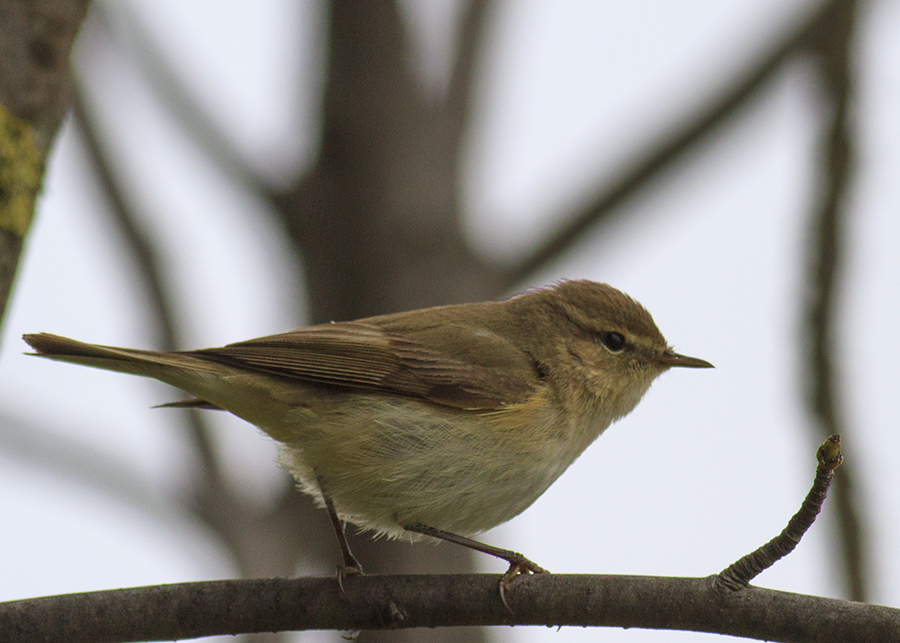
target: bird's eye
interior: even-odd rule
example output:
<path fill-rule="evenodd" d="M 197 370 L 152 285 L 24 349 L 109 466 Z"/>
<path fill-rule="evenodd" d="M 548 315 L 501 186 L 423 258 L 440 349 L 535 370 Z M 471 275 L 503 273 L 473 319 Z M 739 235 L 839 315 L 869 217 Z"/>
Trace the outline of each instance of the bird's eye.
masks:
<path fill-rule="evenodd" d="M 613 352 L 619 352 L 624 349 L 626 342 L 624 335 L 618 332 L 610 331 L 602 333 L 601 340 L 606 348 Z"/>

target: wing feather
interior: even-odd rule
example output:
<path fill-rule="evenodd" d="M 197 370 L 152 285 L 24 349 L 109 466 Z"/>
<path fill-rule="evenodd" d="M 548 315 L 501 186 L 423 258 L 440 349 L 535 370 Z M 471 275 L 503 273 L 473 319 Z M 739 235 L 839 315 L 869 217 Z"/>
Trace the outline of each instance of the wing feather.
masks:
<path fill-rule="evenodd" d="M 486 330 L 471 330 L 460 327 L 447 328 L 433 327 L 410 337 L 363 322 L 345 322 L 302 328 L 291 332 L 228 345 L 223 347 L 189 352 L 193 356 L 241 368 L 333 387 L 377 391 L 389 394 L 420 398 L 444 405 L 468 409 L 495 409 L 508 404 L 523 402 L 536 383 L 536 375 L 527 356 L 505 339 Z"/>

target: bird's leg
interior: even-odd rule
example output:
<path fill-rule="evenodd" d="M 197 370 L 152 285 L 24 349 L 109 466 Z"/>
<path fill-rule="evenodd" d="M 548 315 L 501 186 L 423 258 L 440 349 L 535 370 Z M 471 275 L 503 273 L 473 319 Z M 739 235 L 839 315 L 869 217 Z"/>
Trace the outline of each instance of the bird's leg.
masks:
<path fill-rule="evenodd" d="M 500 596 L 505 606 L 512 611 L 507 602 L 505 594 L 513 578 L 521 573 L 547 573 L 544 569 L 517 552 L 493 546 L 445 531 L 420 524 L 404 526 L 404 530 L 433 537 L 457 544 L 507 561 L 511 565 L 501 578 L 500 585 Z"/>
<path fill-rule="evenodd" d="M 337 567 L 337 577 L 338 583 L 341 593 L 345 595 L 343 584 L 343 580 L 345 576 L 362 574 L 363 570 L 361 565 L 354 556 L 350 549 L 343 526 L 336 512 L 333 502 L 329 496 L 325 493 L 320 481 L 320 489 L 322 489 L 323 500 L 340 546 L 343 560 L 343 564 Z"/>
<path fill-rule="evenodd" d="M 504 560 L 510 563 L 510 568 L 506 574 L 511 578 L 520 573 L 546 573 L 544 569 L 517 552 L 493 546 L 445 531 L 420 524 L 404 526 L 405 530 L 437 538 L 463 546 Z"/>

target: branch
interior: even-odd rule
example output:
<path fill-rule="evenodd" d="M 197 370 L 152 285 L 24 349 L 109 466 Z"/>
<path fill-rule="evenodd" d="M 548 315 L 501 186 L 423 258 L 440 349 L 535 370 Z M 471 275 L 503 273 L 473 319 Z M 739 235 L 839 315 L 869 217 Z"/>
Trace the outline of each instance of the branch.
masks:
<path fill-rule="evenodd" d="M 290 484 L 285 485 L 281 498 L 267 509 L 259 509 L 232 492 L 223 482 L 218 457 L 212 442 L 209 424 L 198 409 L 189 409 L 186 417 L 189 440 L 200 462 L 195 471 L 197 484 L 182 501 L 182 507 L 201 520 L 224 542 L 239 568 L 246 575 L 279 573 L 293 568 L 303 544 L 300 505 L 296 489 Z M 142 229 L 129 199 L 112 170 L 113 165 L 100 140 L 100 130 L 91 118 L 79 82 L 73 109 L 74 124 L 83 135 L 87 154 L 110 204 L 114 218 L 123 231 L 127 246 L 138 265 L 149 305 L 162 336 L 163 349 L 173 350 L 180 345 L 174 311 L 165 293 L 164 267 L 155 243 Z M 267 541 L 268 545 L 261 550 L 260 544 Z"/>
<path fill-rule="evenodd" d="M 176 72 L 167 55 L 148 31 L 138 16 L 125 3 L 95 3 L 92 15 L 92 36 L 104 39 L 113 50 L 112 56 L 126 55 L 141 73 L 156 97 L 168 108 L 168 112 L 183 131 L 191 136 L 205 153 L 205 157 L 211 160 L 230 177 L 240 183 L 258 188 L 263 182 L 258 172 L 245 159 L 236 145 L 195 98 L 191 89 L 185 82 L 183 76 Z M 126 24 L 126 33 L 116 27 L 116 22 Z M 254 188 L 253 192 L 264 196 L 267 190 Z"/>
<path fill-rule="evenodd" d="M 597 224 L 611 219 L 614 208 L 631 196 L 664 170 L 681 154 L 737 111 L 781 66 L 788 57 L 798 51 L 805 43 L 809 35 L 840 0 L 829 0 L 794 30 L 780 43 L 772 47 L 764 57 L 723 95 L 698 111 L 693 122 L 685 126 L 680 126 L 661 138 L 629 172 L 609 189 L 599 195 L 540 248 L 520 262 L 508 275 L 510 288 L 559 257 L 581 239 L 583 235 Z"/>
<path fill-rule="evenodd" d="M 29 122 L 14 115 L 0 102 L 0 327 L 2 322 L 15 278 L 24 240 L 35 212 L 35 205 L 44 173 L 45 160 L 37 146 L 35 129 Z"/>
<path fill-rule="evenodd" d="M 109 202 L 110 210 L 116 222 L 124 234 L 128 249 L 139 267 L 139 274 L 153 318 L 162 337 L 162 350 L 176 350 L 179 344 L 176 331 L 175 314 L 165 293 L 162 262 L 153 242 L 141 229 L 132 208 L 130 200 L 124 192 L 112 170 L 112 164 L 100 141 L 99 127 L 90 117 L 85 100 L 83 83 L 78 82 L 76 88 L 72 111 L 73 124 L 83 136 L 84 148 L 100 182 L 102 193 Z M 206 485 L 219 486 L 220 477 L 217 460 L 210 441 L 208 428 L 196 410 L 190 410 L 187 415 L 190 439 L 202 463 L 201 477 Z"/>
<path fill-rule="evenodd" d="M 474 78 L 480 54 L 483 50 L 485 39 L 490 35 L 488 29 L 493 3 L 489 0 L 468 0 L 464 9 L 457 40 L 457 50 L 448 88 L 445 105 L 455 124 L 457 138 L 467 122 L 472 107 L 471 102 L 475 87 Z"/>
<path fill-rule="evenodd" d="M 457 575 L 362 575 L 344 579 L 345 596 L 333 577 L 219 581 L 189 583 L 66 595 L 0 603 L 0 629 L 9 640 L 49 643 L 156 641 L 240 633 L 322 629 L 349 630 L 460 626 L 515 625 L 633 627 L 710 632 L 772 641 L 832 643 L 888 641 L 900 630 L 900 610 L 758 588 L 725 595 L 715 589 L 714 578 L 676 578 L 588 575 L 540 575 L 517 578 L 506 594 L 515 614 L 510 614 L 499 597 L 497 576 L 480 574 Z"/>
<path fill-rule="evenodd" d="M 69 59 L 73 42 L 88 6 L 88 0 L 32 0 L 28 2 L 1 0 L 0 5 L 0 101 L 11 113 L 28 122 L 35 128 L 36 144 L 42 156 L 46 157 L 58 127 L 68 107 L 70 83 Z"/>
<path fill-rule="evenodd" d="M 16 274 L 25 236 L 30 226 L 45 167 L 45 161 L 68 105 L 70 84 L 69 59 L 73 42 L 87 8 L 87 0 L 33 0 L 26 2 L 15 0 L 0 0 L 0 325 L 3 319 Z"/>
<path fill-rule="evenodd" d="M 159 520 L 167 518 L 172 512 L 164 506 L 159 494 L 136 473 L 134 464 L 69 437 L 77 432 L 69 427 L 58 427 L 53 433 L 31 420 L 11 415 L 4 409 L 0 409 L 0 449 L 5 454 L 11 454 L 29 465 L 40 468 L 43 475 L 55 475 L 71 484 L 94 488 L 105 498 L 125 503 L 131 509 L 135 509 Z"/>
<path fill-rule="evenodd" d="M 722 591 L 738 591 L 748 586 L 750 581 L 763 571 L 785 556 L 792 552 L 815 520 L 820 511 L 836 469 L 843 463 L 840 435 L 831 435 L 819 448 L 817 452 L 818 465 L 813 486 L 803 502 L 799 511 L 792 517 L 787 526 L 778 536 L 750 554 L 743 557 L 723 571 L 716 578 L 717 587 Z"/>
<path fill-rule="evenodd" d="M 47 643 L 89 641 L 93 643 L 181 639 L 224 634 L 319 629 L 349 630 L 455 626 L 517 625 L 635 627 L 710 632 L 770 641 L 827 643 L 886 640 L 900 630 L 900 610 L 750 587 L 749 579 L 791 551 L 817 516 L 833 473 L 842 461 L 839 436 L 831 436 L 817 451 L 818 466 L 813 489 L 781 535 L 715 577 L 695 578 L 542 574 L 516 577 L 502 597 L 497 576 L 476 574 L 399 576 L 393 575 L 349 576 L 340 585 L 334 577 L 320 578 L 213 581 L 84 593 L 0 603 L 0 630 L 16 640 Z"/>
<path fill-rule="evenodd" d="M 835 340 L 834 326 L 838 316 L 838 287 L 841 270 L 842 233 L 845 226 L 846 207 L 844 202 L 849 186 L 853 147 L 849 121 L 852 89 L 851 48 L 856 6 L 855 0 L 839 1 L 810 35 L 808 47 L 815 56 L 825 91 L 824 101 L 832 111 L 819 158 L 821 168 L 819 204 L 812 210 L 808 241 L 807 276 L 808 287 L 805 299 L 805 325 L 800 334 L 810 339 L 804 346 L 809 411 L 818 434 L 848 433 L 848 426 L 842 412 L 834 355 Z M 862 499 L 853 488 L 856 477 L 852 468 L 846 468 L 835 490 L 839 541 L 846 558 L 844 568 L 847 595 L 854 600 L 864 601 L 867 593 L 865 580 L 866 558 L 860 514 Z"/>

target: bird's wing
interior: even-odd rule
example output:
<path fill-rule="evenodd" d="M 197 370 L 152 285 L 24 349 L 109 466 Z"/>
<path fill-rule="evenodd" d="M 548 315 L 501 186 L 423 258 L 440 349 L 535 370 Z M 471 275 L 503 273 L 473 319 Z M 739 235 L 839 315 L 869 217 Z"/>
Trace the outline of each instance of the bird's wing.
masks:
<path fill-rule="evenodd" d="M 434 326 L 413 334 L 393 332 L 365 322 L 344 322 L 308 327 L 285 333 L 228 345 L 223 347 L 189 352 L 193 356 L 241 368 L 328 386 L 375 391 L 424 399 L 438 404 L 465 409 L 497 409 L 505 405 L 523 402 L 537 382 L 537 375 L 527 355 L 498 335 L 483 329 L 473 330 L 451 325 Z"/>

